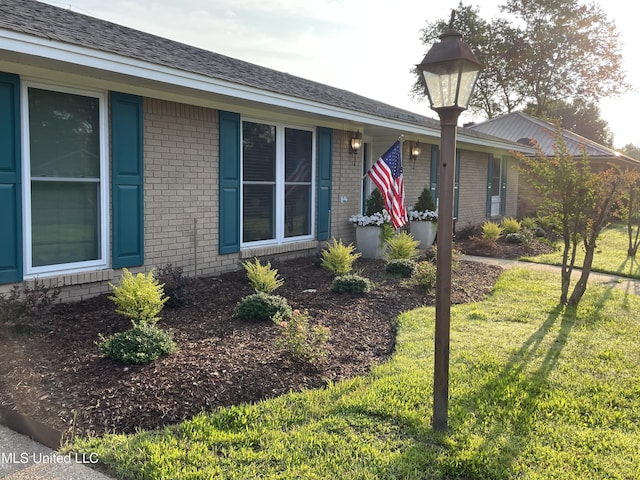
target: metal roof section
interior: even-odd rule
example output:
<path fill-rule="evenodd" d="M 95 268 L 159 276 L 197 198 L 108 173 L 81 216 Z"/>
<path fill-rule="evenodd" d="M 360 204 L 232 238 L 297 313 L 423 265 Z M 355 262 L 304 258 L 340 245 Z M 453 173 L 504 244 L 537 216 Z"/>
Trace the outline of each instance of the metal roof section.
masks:
<path fill-rule="evenodd" d="M 125 78 L 136 79 L 136 86 L 154 88 L 181 88 L 180 92 L 200 92 L 198 96 L 215 94 L 230 101 L 248 104 L 256 102 L 275 108 L 296 110 L 313 116 L 349 122 L 353 125 L 366 125 L 373 134 L 382 134 L 386 129 L 439 138 L 440 130 L 439 121 L 337 88 L 168 39 L 34 0 L 0 0 L 0 60 L 52 69 L 60 68 L 60 62 L 74 67 L 72 73 L 95 77 L 97 71 L 102 71 L 101 78 L 117 81 Z M 531 147 L 481 132 L 458 128 L 459 142 L 483 147 L 532 152 Z"/>
<path fill-rule="evenodd" d="M 467 127 L 468 129 L 506 139 L 523 144 L 530 145 L 531 139 L 535 140 L 546 155 L 554 155 L 555 136 L 556 128 L 553 124 L 521 112 L 513 112 Z M 569 152 L 575 156 L 582 156 L 582 148 L 586 148 L 586 152 L 589 157 L 621 161 L 639 166 L 640 162 L 619 152 L 567 130 L 561 129 Z"/>

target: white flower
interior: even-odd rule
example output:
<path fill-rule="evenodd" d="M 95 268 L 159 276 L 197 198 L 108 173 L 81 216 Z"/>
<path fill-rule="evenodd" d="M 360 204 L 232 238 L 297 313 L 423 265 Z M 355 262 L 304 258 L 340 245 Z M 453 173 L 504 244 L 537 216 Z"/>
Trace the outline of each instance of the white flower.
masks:
<path fill-rule="evenodd" d="M 411 209 L 408 213 L 408 217 L 410 221 L 427 221 L 436 222 L 438 215 L 436 211 L 418 211 Z"/>
<path fill-rule="evenodd" d="M 360 214 L 352 215 L 349 219 L 350 222 L 356 226 L 381 226 L 385 223 L 390 223 L 391 221 L 390 216 L 386 210 L 382 210 L 382 212 L 377 212 L 372 215 L 368 216 Z"/>

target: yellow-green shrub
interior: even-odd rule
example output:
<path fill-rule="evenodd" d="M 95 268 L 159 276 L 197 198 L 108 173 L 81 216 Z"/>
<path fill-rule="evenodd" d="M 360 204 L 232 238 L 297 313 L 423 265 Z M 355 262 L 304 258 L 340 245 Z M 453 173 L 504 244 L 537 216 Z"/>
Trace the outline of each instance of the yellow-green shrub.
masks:
<path fill-rule="evenodd" d="M 135 326 L 148 325 L 155 325 L 159 319 L 158 315 L 169 298 L 164 295 L 163 285 L 154 278 L 152 269 L 147 275 L 140 273 L 134 276 L 124 267 L 119 286 L 111 285 L 114 295 L 107 297 L 115 302 L 116 306 L 116 312 L 130 319 Z"/>
<path fill-rule="evenodd" d="M 494 241 L 498 239 L 502 233 L 502 227 L 498 223 L 490 221 L 485 221 L 482 226 L 482 238 L 486 240 Z"/>
<path fill-rule="evenodd" d="M 326 248 L 321 251 L 321 266 L 336 276 L 345 275 L 351 272 L 353 263 L 362 255 L 357 252 L 355 246 L 351 243 L 348 245 L 344 245 L 341 240 L 337 240 L 333 238 Z"/>
<path fill-rule="evenodd" d="M 416 259 L 419 255 L 417 248 L 420 242 L 414 238 L 411 234 L 405 231 L 401 231 L 399 234 L 387 241 L 387 248 L 385 254 L 386 261 L 401 259 L 406 259 L 411 260 Z"/>
<path fill-rule="evenodd" d="M 520 232 L 521 228 L 521 223 L 517 219 L 509 217 L 505 217 L 502 222 L 502 232 L 506 235 Z"/>
<path fill-rule="evenodd" d="M 265 265 L 261 264 L 258 258 L 256 258 L 254 263 L 247 261 L 242 264 L 246 271 L 248 280 L 256 292 L 260 292 L 269 294 L 284 284 L 284 280 L 281 279 L 278 274 L 278 270 L 272 268 L 270 262 Z"/>

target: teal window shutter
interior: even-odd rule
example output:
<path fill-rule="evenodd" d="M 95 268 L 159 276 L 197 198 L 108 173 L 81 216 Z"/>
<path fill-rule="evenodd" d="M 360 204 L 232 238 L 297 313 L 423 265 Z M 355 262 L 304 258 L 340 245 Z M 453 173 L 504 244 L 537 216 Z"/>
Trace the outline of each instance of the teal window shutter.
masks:
<path fill-rule="evenodd" d="M 317 133 L 318 186 L 317 207 L 317 231 L 316 236 L 317 240 L 328 240 L 330 233 L 330 224 L 331 220 L 330 216 L 331 206 L 332 184 L 332 129 L 319 127 Z"/>
<path fill-rule="evenodd" d="M 439 149 L 438 145 L 431 145 L 431 151 L 430 174 L 430 192 L 434 201 L 437 202 L 438 194 L 438 183 L 439 161 Z"/>
<path fill-rule="evenodd" d="M 493 154 L 489 154 L 487 163 L 488 167 L 487 185 L 486 204 L 486 217 L 491 218 L 492 189 L 493 168 L 494 158 Z"/>
<path fill-rule="evenodd" d="M 454 219 L 458 219 L 459 195 L 459 184 L 460 174 L 461 154 L 460 150 L 456 149 L 456 161 L 455 172 L 454 195 Z"/>
<path fill-rule="evenodd" d="M 240 206 L 240 150 L 241 146 L 240 115 L 233 112 L 219 111 L 219 247 L 219 254 L 226 254 L 238 252 L 240 248 L 240 223 L 241 219 Z"/>
<path fill-rule="evenodd" d="M 500 210 L 500 214 L 504 216 L 506 212 L 507 190 L 507 173 L 508 159 L 505 157 L 502 158 L 501 177 L 501 187 Z"/>
<path fill-rule="evenodd" d="M 143 97 L 115 92 L 111 92 L 111 123 L 112 201 L 112 267 L 117 268 L 137 266 L 144 264 L 144 218 L 143 173 Z"/>
<path fill-rule="evenodd" d="M 20 115 L 20 105 L 19 96 L 20 92 L 19 77 L 12 74 L 0 73 L 0 223 L 2 231 L 0 238 L 0 283 L 10 283 L 22 280 L 22 215 L 21 182 Z"/>

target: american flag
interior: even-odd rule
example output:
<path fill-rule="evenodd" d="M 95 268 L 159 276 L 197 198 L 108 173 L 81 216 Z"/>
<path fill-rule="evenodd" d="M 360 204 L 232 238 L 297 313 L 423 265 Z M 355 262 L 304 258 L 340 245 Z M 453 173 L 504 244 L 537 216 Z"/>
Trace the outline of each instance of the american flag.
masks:
<path fill-rule="evenodd" d="M 407 213 L 405 205 L 405 196 L 404 189 L 400 142 L 396 141 L 378 160 L 368 171 L 368 175 L 381 192 L 384 199 L 385 207 L 391 217 L 393 225 L 396 229 L 407 223 Z"/>

